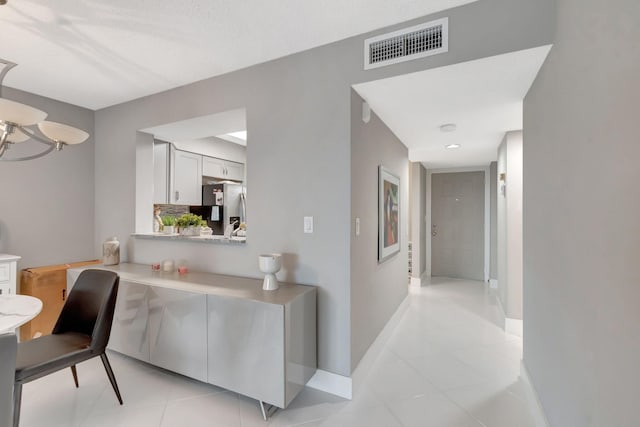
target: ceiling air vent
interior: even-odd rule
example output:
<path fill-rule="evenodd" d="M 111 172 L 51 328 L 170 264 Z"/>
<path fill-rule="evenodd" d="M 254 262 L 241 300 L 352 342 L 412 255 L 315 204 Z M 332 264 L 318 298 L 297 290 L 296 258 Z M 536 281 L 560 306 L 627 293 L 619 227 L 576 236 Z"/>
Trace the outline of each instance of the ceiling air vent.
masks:
<path fill-rule="evenodd" d="M 371 38 L 365 40 L 364 53 L 364 69 L 370 69 L 442 53 L 448 51 L 448 17 Z"/>

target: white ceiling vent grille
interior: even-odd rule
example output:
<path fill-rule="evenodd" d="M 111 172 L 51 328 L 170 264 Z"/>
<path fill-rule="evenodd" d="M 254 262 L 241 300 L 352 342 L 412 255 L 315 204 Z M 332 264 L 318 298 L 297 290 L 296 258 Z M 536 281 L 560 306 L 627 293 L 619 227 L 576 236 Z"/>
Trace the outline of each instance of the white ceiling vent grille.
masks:
<path fill-rule="evenodd" d="M 448 17 L 439 20 L 433 21 L 408 28 L 366 39 L 364 47 L 364 69 L 370 69 L 442 53 L 448 51 Z"/>

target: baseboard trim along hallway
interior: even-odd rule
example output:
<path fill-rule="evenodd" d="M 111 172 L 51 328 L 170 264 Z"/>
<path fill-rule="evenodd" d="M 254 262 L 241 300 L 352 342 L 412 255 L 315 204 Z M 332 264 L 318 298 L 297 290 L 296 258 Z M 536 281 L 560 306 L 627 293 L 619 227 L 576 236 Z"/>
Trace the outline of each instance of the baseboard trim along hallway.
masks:
<path fill-rule="evenodd" d="M 528 406 L 536 427 L 550 427 L 547 419 L 541 404 L 536 390 L 530 379 L 529 373 L 523 360 L 521 362 L 521 370 L 520 377 L 526 385 L 525 389 Z"/>

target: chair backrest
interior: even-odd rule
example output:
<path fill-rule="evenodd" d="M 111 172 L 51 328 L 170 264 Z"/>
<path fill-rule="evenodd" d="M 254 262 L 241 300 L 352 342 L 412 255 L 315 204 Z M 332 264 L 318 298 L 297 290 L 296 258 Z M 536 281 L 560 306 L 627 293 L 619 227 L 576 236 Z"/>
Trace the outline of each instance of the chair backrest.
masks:
<path fill-rule="evenodd" d="M 91 336 L 91 348 L 100 351 L 105 349 L 109 339 L 115 308 L 119 280 L 119 276 L 115 273 L 110 271 L 94 269 L 88 269 L 81 272 L 69 294 L 54 328 L 52 334 L 58 334 L 70 332 L 80 333 Z"/>
<path fill-rule="evenodd" d="M 17 339 L 15 334 L 12 333 L 8 334 L 0 334 L 0 427 L 9 427 L 13 425 L 13 419 L 12 415 L 13 409 L 13 393 L 15 378 L 16 359 L 17 347 Z"/>

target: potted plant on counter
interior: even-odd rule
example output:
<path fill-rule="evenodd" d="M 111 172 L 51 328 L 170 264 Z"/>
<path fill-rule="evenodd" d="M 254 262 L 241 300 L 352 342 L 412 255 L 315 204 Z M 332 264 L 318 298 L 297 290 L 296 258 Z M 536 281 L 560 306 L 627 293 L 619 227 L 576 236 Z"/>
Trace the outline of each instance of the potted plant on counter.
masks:
<path fill-rule="evenodd" d="M 176 219 L 174 216 L 168 215 L 166 216 L 161 217 L 163 227 L 162 230 L 164 234 L 174 234 L 175 232 Z"/>
<path fill-rule="evenodd" d="M 203 220 L 201 216 L 189 213 L 181 215 L 177 220 L 177 224 L 179 227 L 179 231 L 181 235 L 190 236 L 199 236 L 201 229 L 201 224 Z"/>

